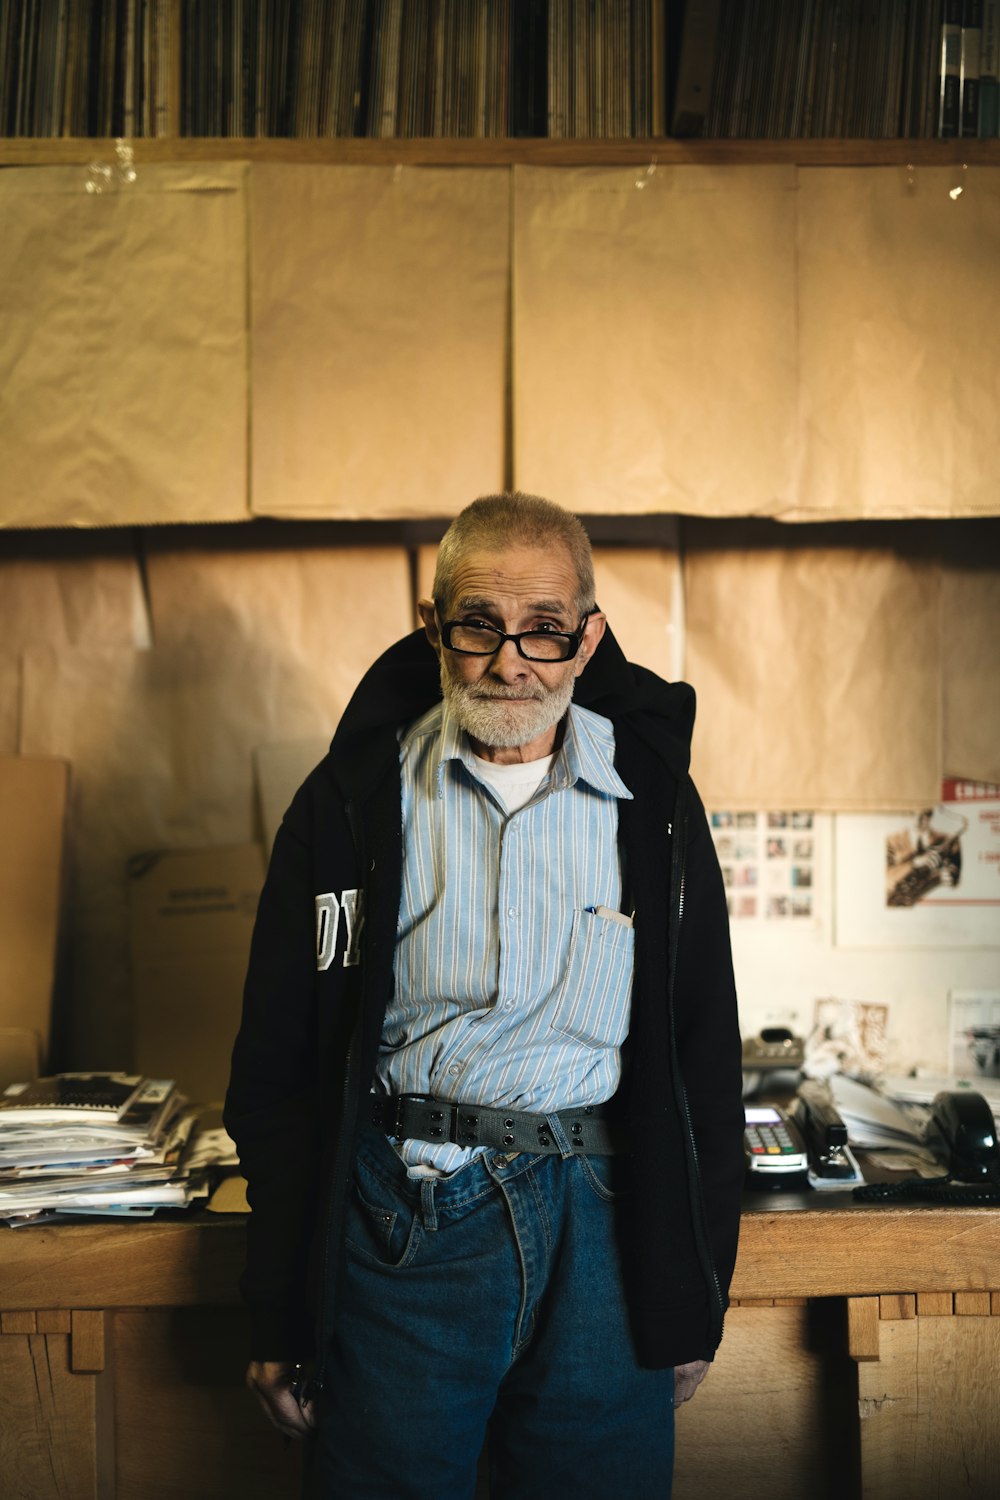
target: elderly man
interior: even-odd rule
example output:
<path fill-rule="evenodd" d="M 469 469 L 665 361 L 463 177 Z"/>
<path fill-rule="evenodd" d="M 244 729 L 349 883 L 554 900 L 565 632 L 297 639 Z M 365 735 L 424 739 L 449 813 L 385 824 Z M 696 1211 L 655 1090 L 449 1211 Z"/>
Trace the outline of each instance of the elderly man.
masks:
<path fill-rule="evenodd" d="M 477 499 L 452 523 L 440 547 L 432 598 L 419 603 L 424 628 L 387 651 L 361 681 L 324 760 L 298 792 L 279 832 L 260 905 L 226 1111 L 250 1187 L 249 1255 L 242 1286 L 253 1316 L 250 1382 L 275 1426 L 290 1436 L 311 1433 L 313 1491 L 324 1496 L 471 1500 L 487 1427 L 493 1500 L 668 1496 L 673 1462 L 673 1410 L 695 1392 L 719 1341 L 738 1232 L 743 1123 L 739 1042 L 724 893 L 702 806 L 687 774 L 695 695 L 625 661 L 596 605 L 589 541 L 578 520 L 547 501 L 515 493 Z"/>

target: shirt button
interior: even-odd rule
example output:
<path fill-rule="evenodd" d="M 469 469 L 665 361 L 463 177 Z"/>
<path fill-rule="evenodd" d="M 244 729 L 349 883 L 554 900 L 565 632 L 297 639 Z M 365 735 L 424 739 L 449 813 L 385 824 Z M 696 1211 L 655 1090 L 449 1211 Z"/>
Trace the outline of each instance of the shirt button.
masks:
<path fill-rule="evenodd" d="M 512 999 L 508 999 L 508 1000 L 504 1002 L 503 1007 L 506 1010 L 510 1010 L 514 1008 L 514 1002 Z"/>
<path fill-rule="evenodd" d="M 457 1063 L 453 1063 L 447 1070 L 450 1075 L 457 1076 L 461 1071 L 461 1065 Z"/>
<path fill-rule="evenodd" d="M 513 917 L 517 915 L 517 908 L 513 906 L 507 908 L 507 916 Z"/>

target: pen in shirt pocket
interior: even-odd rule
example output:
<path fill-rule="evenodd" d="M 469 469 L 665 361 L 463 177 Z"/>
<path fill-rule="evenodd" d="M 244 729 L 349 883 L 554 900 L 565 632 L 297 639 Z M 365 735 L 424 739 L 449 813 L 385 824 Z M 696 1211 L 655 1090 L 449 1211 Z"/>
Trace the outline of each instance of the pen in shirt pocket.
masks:
<path fill-rule="evenodd" d="M 585 908 L 586 912 L 617 923 L 630 928 L 634 926 L 633 921 L 634 913 L 630 915 L 603 905 L 592 905 Z"/>

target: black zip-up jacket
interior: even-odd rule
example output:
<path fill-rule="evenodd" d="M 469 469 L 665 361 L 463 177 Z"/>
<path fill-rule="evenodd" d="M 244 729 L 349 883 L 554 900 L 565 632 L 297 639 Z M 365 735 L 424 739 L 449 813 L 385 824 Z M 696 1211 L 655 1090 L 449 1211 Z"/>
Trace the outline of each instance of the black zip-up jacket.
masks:
<path fill-rule="evenodd" d="M 225 1115 L 249 1185 L 248 1259 L 240 1286 L 252 1312 L 251 1358 L 301 1361 L 325 1350 L 336 1313 L 344 1196 L 350 1186 L 357 1127 L 374 1073 L 385 1008 L 391 993 L 402 854 L 398 731 L 440 698 L 437 657 L 420 631 L 390 648 L 362 679 L 336 731 L 329 753 L 299 789 L 278 833 L 257 916 Z M 608 631 L 576 684 L 575 701 L 608 717 L 615 727 L 615 766 L 635 800 L 618 803 L 626 898 L 635 915 L 635 974 L 622 1080 L 615 1104 L 630 1133 L 632 1150 L 620 1161 L 636 1182 L 621 1198 L 621 1236 L 636 1346 L 642 1363 L 655 1368 L 712 1357 L 719 1340 L 737 1243 L 743 1164 L 740 1048 L 724 889 L 702 806 L 687 773 L 695 694 L 686 684 L 670 684 L 626 660 Z M 322 913 L 322 968 L 317 965 L 317 912 Z"/>

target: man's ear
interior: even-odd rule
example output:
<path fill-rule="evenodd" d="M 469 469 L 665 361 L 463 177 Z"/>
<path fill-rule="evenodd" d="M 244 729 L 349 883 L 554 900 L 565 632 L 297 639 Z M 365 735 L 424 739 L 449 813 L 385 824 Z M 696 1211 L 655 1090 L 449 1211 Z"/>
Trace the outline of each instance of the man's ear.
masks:
<path fill-rule="evenodd" d="M 424 628 L 426 636 L 436 653 L 440 655 L 440 636 L 437 624 L 435 606 L 433 601 L 428 599 L 419 600 L 417 606 Z"/>
<path fill-rule="evenodd" d="M 606 617 L 602 612 L 597 611 L 589 615 L 584 631 L 580 649 L 575 660 L 575 676 L 579 676 L 582 672 L 596 649 L 604 633 L 607 624 Z"/>

